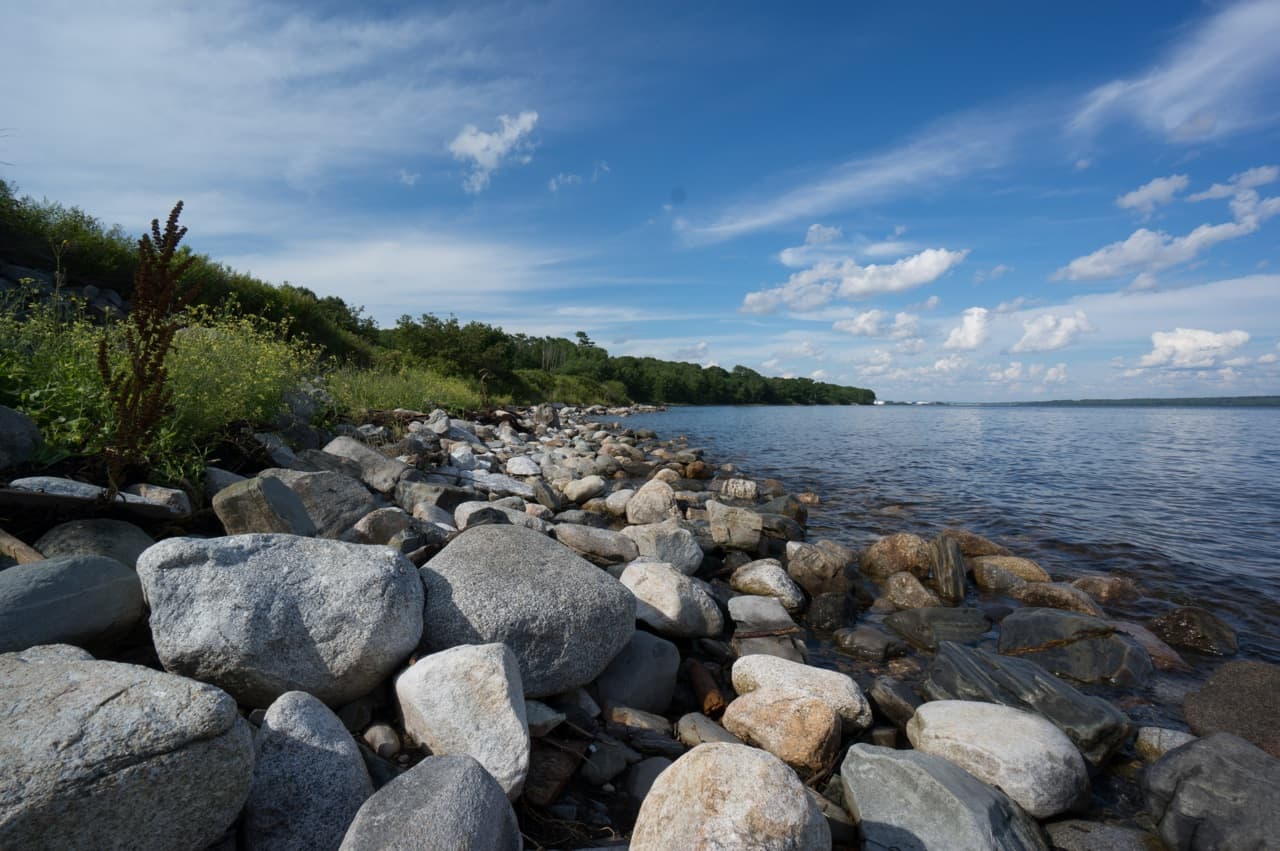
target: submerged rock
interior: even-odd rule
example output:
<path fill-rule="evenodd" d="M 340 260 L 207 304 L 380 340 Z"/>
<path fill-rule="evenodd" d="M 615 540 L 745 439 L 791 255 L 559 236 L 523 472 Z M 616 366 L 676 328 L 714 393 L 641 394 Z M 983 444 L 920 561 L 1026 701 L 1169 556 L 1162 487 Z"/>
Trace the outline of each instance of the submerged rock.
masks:
<path fill-rule="evenodd" d="M 1181 607 L 1151 620 L 1147 625 L 1154 633 L 1171 646 L 1214 655 L 1234 655 L 1238 649 L 1238 643 L 1235 631 L 1219 618 L 1206 610 L 1198 607 Z"/>
<path fill-rule="evenodd" d="M 916 646 L 933 651 L 943 641 L 966 643 L 976 642 L 990 630 L 991 624 L 987 617 L 979 610 L 970 608 L 931 607 L 912 609 L 896 612 L 886 617 L 884 623 Z"/>
<path fill-rule="evenodd" d="M 1280 666 L 1258 661 L 1235 661 L 1218 668 L 1200 690 L 1187 696 L 1182 706 L 1187 722 L 1194 732 L 1202 736 L 1220 732 L 1231 733 L 1248 741 L 1275 757 L 1280 758 Z"/>
<path fill-rule="evenodd" d="M 1144 684 L 1154 671 L 1150 655 L 1135 641 L 1121 634 L 1105 620 L 1055 609 L 1025 608 L 1013 612 L 1001 622 L 999 648 L 1002 654 L 1031 659 L 1052 672 L 1080 682 L 1108 682 L 1125 687 Z"/>

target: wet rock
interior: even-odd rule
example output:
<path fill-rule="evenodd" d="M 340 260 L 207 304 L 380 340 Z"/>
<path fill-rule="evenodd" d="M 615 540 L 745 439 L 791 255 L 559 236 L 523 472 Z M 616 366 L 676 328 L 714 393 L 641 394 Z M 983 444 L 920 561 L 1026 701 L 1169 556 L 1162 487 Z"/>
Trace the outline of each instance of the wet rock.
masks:
<path fill-rule="evenodd" d="M 309 473 L 274 468 L 263 471 L 259 477 L 263 479 L 275 479 L 281 482 L 301 500 L 307 515 L 314 525 L 318 537 L 329 539 L 354 540 L 355 534 L 353 528 L 358 521 L 379 506 L 362 483 L 340 473 L 328 471 Z"/>
<path fill-rule="evenodd" d="M 812 544 L 792 540 L 786 546 L 786 567 L 788 575 L 812 597 L 827 593 L 847 593 L 851 587 L 847 572 L 853 560 L 853 553 L 846 548 L 837 545 L 825 546 L 830 541 Z"/>
<path fill-rule="evenodd" d="M 361 481 L 374 490 L 389 495 L 395 490 L 396 484 L 413 469 L 403 462 L 386 456 L 374 449 L 352 438 L 343 436 L 336 438 L 324 447 L 322 452 L 355 462 L 359 467 Z"/>
<path fill-rule="evenodd" d="M 881 713 L 899 728 L 904 730 L 917 709 L 922 703 L 919 696 L 907 685 L 892 677 L 883 676 L 876 679 L 870 691 L 871 698 Z"/>
<path fill-rule="evenodd" d="M 956 528 L 946 528 L 941 534 L 942 538 L 953 540 L 959 544 L 963 555 L 967 558 L 996 555 L 1007 556 L 1012 554 L 1007 548 L 968 530 Z"/>
<path fill-rule="evenodd" d="M 1162 851 L 1163 845 L 1155 836 L 1134 828 L 1078 819 L 1069 819 L 1052 823 L 1045 826 L 1051 844 L 1055 851 Z"/>
<path fill-rule="evenodd" d="M 1136 582 L 1131 578 L 1115 575 L 1088 575 L 1075 580 L 1070 584 L 1085 592 L 1096 601 L 1107 604 L 1119 602 L 1131 602 L 1140 598 L 1141 594 Z"/>
<path fill-rule="evenodd" d="M 1271 847 L 1280 833 L 1280 761 L 1239 737 L 1226 733 L 1216 733 L 1171 751 L 1144 772 L 1141 783 L 1150 816 L 1156 822 L 1158 834 L 1168 847 L 1179 849 L 1247 849 Z"/>
<path fill-rule="evenodd" d="M 1234 661 L 1219 667 L 1200 690 L 1187 696 L 1182 706 L 1187 722 L 1193 731 L 1202 736 L 1220 732 L 1231 733 L 1248 741 L 1275 757 L 1280 756 L 1280 666 L 1258 661 Z"/>
<path fill-rule="evenodd" d="M 812 598 L 805 616 L 807 622 L 813 629 L 830 632 L 842 629 L 854 618 L 855 610 L 852 597 L 846 593 L 824 593 Z"/>
<path fill-rule="evenodd" d="M 999 645 L 1000 653 L 1032 660 L 1053 673 L 1086 683 L 1107 682 L 1123 686 L 1136 686 L 1145 683 L 1154 671 L 1150 656 L 1136 641 L 1119 633 L 1105 620 L 1055 609 L 1023 608 L 1012 613 L 1001 622 Z"/>
<path fill-rule="evenodd" d="M 1180 654 L 1160 639 L 1147 628 L 1135 623 L 1117 620 L 1109 620 L 1110 625 L 1118 631 L 1138 642 L 1149 654 L 1155 667 L 1161 670 L 1186 672 L 1192 670 Z"/>
<path fill-rule="evenodd" d="M 1104 699 L 1085 695 L 1030 660 L 1002 656 L 980 649 L 944 641 L 940 646 L 922 685 L 923 691 L 933 700 L 977 700 L 1005 705 L 1039 714 L 1063 731 L 1092 765 L 1100 765 L 1133 734 L 1133 727 L 1127 716 Z"/>
<path fill-rule="evenodd" d="M 760 848 L 808 851 L 831 848 L 830 830 L 819 809 L 791 769 L 773 755 L 745 745 L 707 744 L 686 753 L 658 777 L 641 807 L 630 843 L 630 851 L 710 851 L 717 848 Z M 733 789 L 733 795 L 723 794 L 726 789 Z"/>
<path fill-rule="evenodd" d="M 520 851 L 523 843 L 514 811 L 500 786 L 476 760 L 466 755 L 430 756 L 383 787 L 367 801 L 356 816 L 341 845 L 341 851 Z"/>
<path fill-rule="evenodd" d="M 870 848 L 1005 849 L 1023 851 L 1048 848 L 1038 825 L 1005 795 L 943 758 L 913 751 L 899 751 L 859 743 L 850 748 L 839 770 L 847 808 L 858 814 L 865 844 Z"/>
<path fill-rule="evenodd" d="M 242 831 L 242 847 L 249 849 L 337 849 L 357 812 L 375 790 L 357 746 L 337 716 L 317 699 L 303 692 L 286 692 L 271 705 L 254 740 L 253 784 L 245 807 Z"/>
<path fill-rule="evenodd" d="M 675 730 L 677 738 L 688 747 L 693 748 L 700 744 L 713 743 L 723 743 L 742 744 L 741 740 L 727 731 L 721 726 L 706 716 L 699 713 L 690 713 L 681 717 L 677 723 Z"/>
<path fill-rule="evenodd" d="M 220 491 L 213 499 L 213 508 L 227 533 L 231 535 L 258 532 L 309 536 L 315 534 L 315 528 L 298 496 L 274 478 L 251 478 L 234 484 Z"/>
<path fill-rule="evenodd" d="M 980 568 L 997 567 L 1028 582 L 1052 582 L 1050 575 L 1038 564 L 1030 559 L 1011 556 L 982 556 L 971 559 L 976 579 L 978 572 Z"/>
<path fill-rule="evenodd" d="M 406 732 L 437 755 L 466 754 L 476 759 L 497 781 L 511 800 L 521 794 L 529 766 L 530 739 L 518 666 L 510 649 L 501 644 L 459 646 L 424 657 L 396 679 L 395 688 Z"/>
<path fill-rule="evenodd" d="M 667 563 L 686 575 L 692 575 L 698 571 L 703 559 L 703 552 L 692 532 L 684 528 L 675 520 L 668 520 L 660 523 L 626 527 L 622 533 L 634 542 L 639 556 L 647 560 Z"/>
<path fill-rule="evenodd" d="M 840 672 L 817 668 L 766 655 L 754 655 L 741 658 L 734 663 L 731 676 L 734 688 L 741 696 L 765 688 L 786 694 L 801 695 L 818 699 L 830 707 L 840 717 L 844 733 L 853 733 L 868 728 L 872 721 L 871 706 L 852 678 Z"/>
<path fill-rule="evenodd" d="M 611 706 L 626 706 L 657 713 L 665 712 L 670 704 L 680 663 L 680 654 L 673 643 L 648 633 L 637 631 L 596 680 L 596 685 L 601 702 Z"/>
<path fill-rule="evenodd" d="M 110 650 L 142 620 L 144 613 L 142 587 L 134 571 L 112 558 L 92 555 L 72 555 L 51 558 L 10 567 L 0 572 L 0 652 L 22 650 L 42 644 L 73 644 L 95 650 Z"/>
<path fill-rule="evenodd" d="M 899 572 L 905 571 L 920 577 L 928 577 L 932 562 L 932 555 L 928 543 L 922 538 L 913 534 L 901 533 L 880 538 L 863 553 L 861 560 L 861 569 L 864 574 L 875 579 L 883 579 Z"/>
<path fill-rule="evenodd" d="M 885 593 L 890 602 L 899 610 L 927 608 L 934 608 L 942 606 L 942 602 L 936 594 L 924 587 L 916 576 L 904 571 L 890 575 L 885 582 Z"/>
<path fill-rule="evenodd" d="M 976 559 L 971 562 L 975 584 L 983 590 L 996 593 L 1006 593 L 1013 592 L 1029 583 L 1020 576 L 995 564 L 988 564 L 980 560 Z"/>
<path fill-rule="evenodd" d="M 1184 731 L 1160 727 L 1142 727 L 1138 731 L 1134 744 L 1134 748 L 1141 758 L 1148 762 L 1154 762 L 1162 758 L 1166 753 L 1197 739 L 1195 735 Z"/>
<path fill-rule="evenodd" d="M 834 636 L 834 641 L 839 651 L 863 660 L 873 662 L 883 662 L 890 658 L 905 654 L 908 648 L 906 643 L 876 627 L 869 624 L 862 624 L 854 628 L 837 630 Z"/>
<path fill-rule="evenodd" d="M 604 565 L 630 562 L 637 558 L 640 554 L 633 539 L 619 532 L 576 524 L 562 523 L 554 527 L 553 535 L 557 540 L 575 550 L 594 563 Z"/>
<path fill-rule="evenodd" d="M 55 645 L 0 656 L 0 712 L 6 720 L 0 731 L 4 770 L 0 772 L 0 848 L 100 849 L 116 843 L 139 849 L 204 848 L 215 842 L 236 818 L 248 794 L 253 770 L 253 748 L 249 725 L 238 716 L 234 700 L 217 688 L 138 666 L 95 660 L 77 648 Z"/>
<path fill-rule="evenodd" d="M 0 470 L 11 468 L 27 462 L 32 458 L 42 442 L 40 432 L 34 421 L 23 413 L 0 404 Z"/>
<path fill-rule="evenodd" d="M 636 618 L 647 624 L 660 634 L 677 637 L 717 637 L 724 629 L 723 616 L 714 599 L 691 579 L 668 564 L 637 562 L 627 566 L 619 579 L 636 597 Z"/>
<path fill-rule="evenodd" d="M 940 536 L 930 542 L 933 582 L 941 598 L 952 606 L 964 599 L 966 588 L 966 567 L 961 546 L 954 538 Z"/>
<path fill-rule="evenodd" d="M 422 638 L 427 649 L 437 651 L 462 644 L 507 643 L 517 658 L 526 695 L 534 698 L 562 692 L 596 678 L 632 637 L 635 617 L 634 595 L 607 573 L 589 563 L 565 546 L 526 528 L 490 525 L 464 531 L 420 570 L 426 591 L 426 628 Z"/>
<path fill-rule="evenodd" d="M 1181 607 L 1151 620 L 1147 625 L 1153 633 L 1172 646 L 1213 655 L 1233 655 L 1239 650 L 1235 631 L 1219 618 L 1206 610 L 1198 607 Z"/>
<path fill-rule="evenodd" d="M 672 488 L 665 482 L 655 479 L 644 484 L 626 503 L 626 514 L 628 525 L 644 525 L 662 522 L 669 519 L 679 519 L 680 515 Z"/>
<path fill-rule="evenodd" d="M 806 535 L 805 527 L 799 523 L 784 515 L 758 512 L 761 522 L 763 536 L 770 539 L 791 543 L 803 541 Z"/>
<path fill-rule="evenodd" d="M 67 521 L 52 528 L 35 542 L 34 547 L 47 558 L 76 555 L 96 555 L 111 558 L 130 568 L 135 567 L 139 555 L 155 542 L 153 538 L 134 524 L 119 520 L 102 518 Z"/>
<path fill-rule="evenodd" d="M 726 709 L 722 721 L 727 730 L 747 743 L 766 750 L 806 776 L 824 770 L 834 762 L 840 741 L 841 719 L 825 701 L 794 690 L 765 687 L 754 690 L 735 699 Z"/>
<path fill-rule="evenodd" d="M 712 539 L 718 544 L 728 549 L 755 552 L 759 549 L 763 530 L 763 522 L 759 514 L 746 509 L 727 506 L 714 500 L 710 500 L 705 504 Z"/>
<path fill-rule="evenodd" d="M 915 646 L 934 651 L 943 640 L 965 643 L 975 642 L 989 631 L 991 624 L 985 615 L 977 609 L 940 607 L 912 609 L 893 613 L 885 618 L 884 623 Z"/>
<path fill-rule="evenodd" d="M 733 589 L 745 594 L 773 597 L 779 601 L 787 611 L 793 613 L 802 611 L 805 605 L 804 593 L 789 576 L 776 559 L 760 559 L 741 566 L 730 576 L 730 584 Z"/>
<path fill-rule="evenodd" d="M 1043 819 L 1080 807 L 1089 799 L 1089 780 L 1085 762 L 1073 743 L 1055 726 L 1040 716 L 1002 705 L 976 701 L 945 700 L 926 703 L 919 707 L 905 729 L 916 751 L 942 757 L 964 769 L 979 779 L 1001 790 L 1033 817 Z"/>
<path fill-rule="evenodd" d="M 1067 583 L 1041 582 L 1027 582 L 1013 589 L 1010 596 L 1027 606 L 1053 608 L 1065 610 L 1100 618 L 1105 616 L 1103 610 L 1083 591 Z"/>
<path fill-rule="evenodd" d="M 332 705 L 343 705 L 369 692 L 411 653 L 422 631 L 422 585 L 411 562 L 386 548 L 282 535 L 245 535 L 212 539 L 170 538 L 144 552 L 136 568 L 151 610 L 151 629 L 159 659 L 167 670 L 220 686 L 246 705 L 263 708 L 287 691 L 305 691 Z"/>

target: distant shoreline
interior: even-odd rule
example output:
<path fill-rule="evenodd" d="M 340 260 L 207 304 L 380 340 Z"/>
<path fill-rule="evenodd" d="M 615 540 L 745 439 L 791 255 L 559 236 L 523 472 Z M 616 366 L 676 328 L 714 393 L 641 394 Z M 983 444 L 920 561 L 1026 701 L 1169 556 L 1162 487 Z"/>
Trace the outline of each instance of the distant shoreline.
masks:
<path fill-rule="evenodd" d="M 1280 396 L 1242 396 L 1238 397 L 1196 397 L 1055 400 L 996 402 L 934 402 L 930 401 L 908 402 L 885 401 L 875 403 L 880 407 L 888 406 L 903 407 L 1130 407 L 1226 407 L 1230 408 L 1245 407 L 1280 407 Z"/>

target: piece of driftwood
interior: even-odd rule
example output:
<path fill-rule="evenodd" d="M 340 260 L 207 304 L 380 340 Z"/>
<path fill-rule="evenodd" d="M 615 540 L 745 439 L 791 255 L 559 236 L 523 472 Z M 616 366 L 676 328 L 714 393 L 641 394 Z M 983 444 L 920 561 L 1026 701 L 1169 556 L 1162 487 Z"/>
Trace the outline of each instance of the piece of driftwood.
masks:
<path fill-rule="evenodd" d="M 716 717 L 726 709 L 727 703 L 717 683 L 708 670 L 701 663 L 695 662 L 689 666 L 689 678 L 703 714 L 709 717 Z"/>
<path fill-rule="evenodd" d="M 45 557 L 39 552 L 17 538 L 0 529 L 0 554 L 6 555 L 15 560 L 21 565 L 43 560 Z"/>

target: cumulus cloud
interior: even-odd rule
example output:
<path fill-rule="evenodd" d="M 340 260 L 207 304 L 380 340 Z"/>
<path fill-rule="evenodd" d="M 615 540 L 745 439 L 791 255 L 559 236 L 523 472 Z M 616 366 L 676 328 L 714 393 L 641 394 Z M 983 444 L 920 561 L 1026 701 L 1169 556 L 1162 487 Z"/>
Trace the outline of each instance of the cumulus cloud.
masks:
<path fill-rule="evenodd" d="M 557 192 L 562 186 L 577 185 L 582 183 L 582 177 L 573 173 L 565 173 L 561 172 L 548 181 L 548 189 L 552 192 Z"/>
<path fill-rule="evenodd" d="M 1022 296 L 1018 296 L 1011 300 L 1000 303 L 994 311 L 998 314 L 1003 314 L 1017 312 L 1031 303 L 1028 299 Z"/>
<path fill-rule="evenodd" d="M 853 318 L 836 321 L 833 325 L 834 330 L 841 331 L 856 336 L 862 336 L 875 337 L 883 335 L 883 323 L 888 316 L 885 311 L 873 309 L 859 314 Z"/>
<path fill-rule="evenodd" d="M 1213 367 L 1224 357 L 1250 340 L 1250 335 L 1241 329 L 1218 333 L 1206 330 L 1177 328 L 1169 332 L 1156 332 L 1151 335 L 1153 350 L 1141 358 L 1138 365 L 1142 368 L 1163 367 L 1179 369 Z"/>
<path fill-rule="evenodd" d="M 996 367 L 991 370 L 988 374 L 990 380 L 998 382 L 1013 382 L 1023 379 L 1023 364 L 1017 360 L 1009 363 L 1008 367 L 1003 369 Z"/>
<path fill-rule="evenodd" d="M 805 270 L 792 274 L 785 285 L 748 294 L 741 309 L 749 313 L 769 313 L 783 307 L 799 311 L 816 309 L 836 298 L 855 300 L 881 294 L 905 291 L 937 280 L 962 261 L 968 255 L 968 250 L 927 249 L 889 264 L 860 265 L 852 258 L 822 260 Z"/>
<path fill-rule="evenodd" d="M 1187 196 L 1186 200 L 1194 202 L 1208 200 L 1229 198 L 1244 190 L 1254 189 L 1273 182 L 1280 178 L 1280 167 L 1274 166 L 1261 166 L 1233 175 L 1226 184 L 1215 183 L 1207 190 Z"/>
<path fill-rule="evenodd" d="M 809 377 L 815 381 L 825 381 L 829 376 L 826 370 L 818 369 L 812 372 Z"/>
<path fill-rule="evenodd" d="M 1060 362 L 1054 366 L 1047 369 L 1044 374 L 1043 383 L 1047 384 L 1056 383 L 1060 383 L 1066 380 L 1067 364 Z"/>
<path fill-rule="evenodd" d="M 529 136 L 537 124 L 539 114 L 535 111 L 522 111 L 518 116 L 501 115 L 498 119 L 500 126 L 496 132 L 485 132 L 470 124 L 466 125 L 448 146 L 455 159 L 471 163 L 471 171 L 463 182 L 464 190 L 474 195 L 488 187 L 492 174 L 506 162 L 514 159 L 525 164 L 531 160 Z"/>
<path fill-rule="evenodd" d="M 933 368 L 935 372 L 947 373 L 956 371 L 965 366 L 966 360 L 964 356 L 958 353 L 949 355 L 935 361 Z"/>
<path fill-rule="evenodd" d="M 962 351 L 975 349 L 988 339 L 989 311 L 985 308 L 973 307 L 963 311 L 961 324 L 952 330 L 944 344 L 945 349 Z"/>
<path fill-rule="evenodd" d="M 843 234 L 841 228 L 834 226 L 826 226 L 816 223 L 809 226 L 806 234 L 805 245 L 819 245 L 832 242 L 840 238 Z"/>
<path fill-rule="evenodd" d="M 1072 315 L 1055 316 L 1047 313 L 1023 323 L 1024 333 L 1022 337 L 1010 350 L 1015 353 L 1059 350 L 1069 345 L 1082 333 L 1092 330 L 1084 311 L 1077 311 Z"/>
<path fill-rule="evenodd" d="M 1119 208 L 1135 210 L 1149 216 L 1157 206 L 1171 203 L 1180 192 L 1186 189 L 1190 182 L 1189 177 L 1184 174 L 1176 174 L 1166 177 L 1156 178 L 1136 189 L 1118 197 L 1115 202 Z"/>

